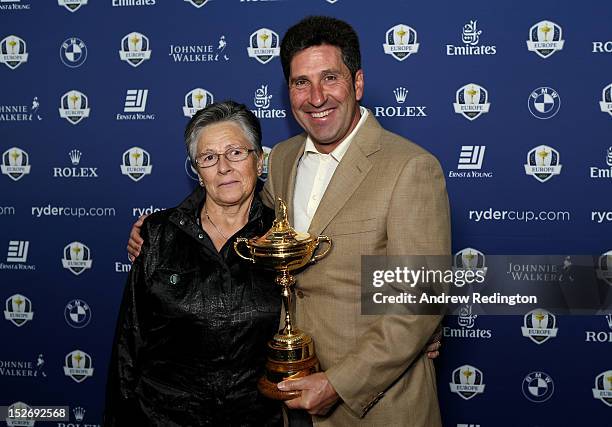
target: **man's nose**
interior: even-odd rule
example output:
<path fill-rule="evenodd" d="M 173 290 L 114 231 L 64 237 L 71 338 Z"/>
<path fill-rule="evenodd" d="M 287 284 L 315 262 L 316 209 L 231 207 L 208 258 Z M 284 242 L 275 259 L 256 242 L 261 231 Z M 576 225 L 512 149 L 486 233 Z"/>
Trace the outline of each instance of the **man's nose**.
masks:
<path fill-rule="evenodd" d="M 310 102 L 313 106 L 318 107 L 323 105 L 326 101 L 326 97 L 324 93 L 322 85 L 319 83 L 312 83 L 310 91 Z"/>

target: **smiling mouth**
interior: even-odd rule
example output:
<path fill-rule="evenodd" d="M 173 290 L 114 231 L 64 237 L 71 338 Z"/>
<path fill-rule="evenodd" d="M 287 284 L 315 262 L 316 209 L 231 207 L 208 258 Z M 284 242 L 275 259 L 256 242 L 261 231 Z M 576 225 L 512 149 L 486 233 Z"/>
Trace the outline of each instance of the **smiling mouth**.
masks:
<path fill-rule="evenodd" d="M 328 110 L 327 110 L 319 112 L 314 112 L 310 113 L 311 117 L 316 118 L 320 118 L 328 116 L 331 112 L 332 110 L 330 109 Z"/>

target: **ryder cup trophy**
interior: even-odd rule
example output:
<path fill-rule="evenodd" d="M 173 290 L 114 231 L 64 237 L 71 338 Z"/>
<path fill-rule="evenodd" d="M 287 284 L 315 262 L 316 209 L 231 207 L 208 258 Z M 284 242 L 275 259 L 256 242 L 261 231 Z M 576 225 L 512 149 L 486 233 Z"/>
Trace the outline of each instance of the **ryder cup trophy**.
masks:
<path fill-rule="evenodd" d="M 263 237 L 248 239 L 239 237 L 234 244 L 234 249 L 240 257 L 277 272 L 275 282 L 281 286 L 281 293 L 285 312 L 284 327 L 268 343 L 268 357 L 265 369 L 265 374 L 258 382 L 259 391 L 268 398 L 279 400 L 288 400 L 299 396 L 301 391 L 280 391 L 276 385 L 283 380 L 303 377 L 318 371 L 319 363 L 314 351 L 314 344 L 312 338 L 298 329 L 293 325 L 291 312 L 295 279 L 290 273 L 326 256 L 331 248 L 331 239 L 326 236 L 313 237 L 308 233 L 296 232 L 289 223 L 287 217 L 287 208 L 282 199 L 278 198 L 276 218 L 270 230 Z M 313 255 L 321 242 L 325 242 L 329 245 L 321 254 Z M 250 256 L 243 255 L 240 251 L 241 243 L 248 249 Z"/>

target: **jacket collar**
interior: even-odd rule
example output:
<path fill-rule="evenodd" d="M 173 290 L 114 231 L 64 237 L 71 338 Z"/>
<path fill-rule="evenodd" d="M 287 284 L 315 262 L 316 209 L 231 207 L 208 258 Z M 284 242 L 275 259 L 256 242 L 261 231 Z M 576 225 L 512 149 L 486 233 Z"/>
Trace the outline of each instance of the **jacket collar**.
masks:
<path fill-rule="evenodd" d="M 343 207 L 365 178 L 372 166 L 372 161 L 368 157 L 380 150 L 383 129 L 370 110 L 364 124 L 358 131 L 339 164 L 312 219 L 309 232 L 315 235 L 319 235 Z M 306 137 L 304 133 L 297 138 L 297 143 L 293 144 L 286 159 L 293 159 L 293 161 L 284 162 L 284 174 L 290 178 L 286 180 L 286 187 L 281 190 L 287 201 L 293 201 L 295 182 L 299 161 L 304 151 Z M 290 222 L 294 221 L 290 210 Z"/>
<path fill-rule="evenodd" d="M 195 236 L 199 236 L 203 231 L 199 223 L 200 214 L 203 208 L 206 197 L 206 193 L 203 187 L 197 186 L 188 197 L 181 202 L 170 216 L 170 220 L 181 229 L 191 235 Z M 265 206 L 256 192 L 251 205 L 249 215 L 249 219 L 246 228 L 251 229 L 261 228 L 263 225 L 262 221 L 266 220 L 264 213 Z M 258 227 L 251 226 L 257 221 Z"/>

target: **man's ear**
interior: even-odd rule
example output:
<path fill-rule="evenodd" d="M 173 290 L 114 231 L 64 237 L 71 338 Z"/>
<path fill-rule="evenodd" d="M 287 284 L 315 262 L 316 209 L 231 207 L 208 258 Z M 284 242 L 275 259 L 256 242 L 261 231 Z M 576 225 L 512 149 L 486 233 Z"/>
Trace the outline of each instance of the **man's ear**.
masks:
<path fill-rule="evenodd" d="M 356 98 L 357 101 L 361 101 L 362 97 L 363 97 L 364 85 L 364 74 L 362 69 L 360 69 L 356 72 L 355 76 L 354 83 Z"/>

